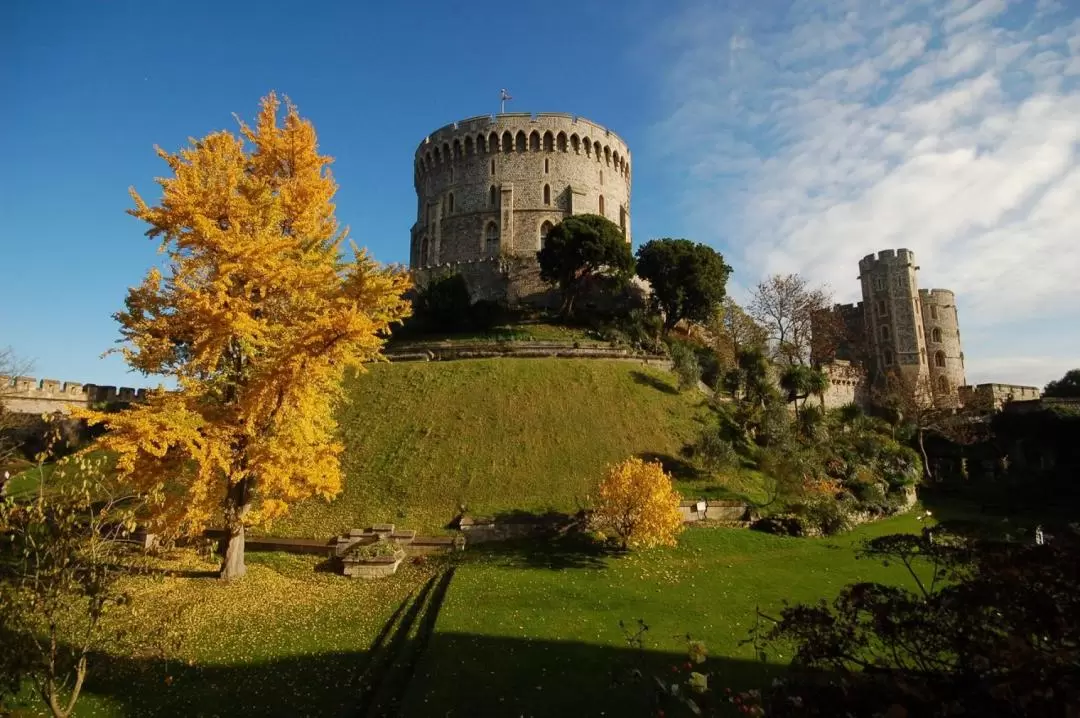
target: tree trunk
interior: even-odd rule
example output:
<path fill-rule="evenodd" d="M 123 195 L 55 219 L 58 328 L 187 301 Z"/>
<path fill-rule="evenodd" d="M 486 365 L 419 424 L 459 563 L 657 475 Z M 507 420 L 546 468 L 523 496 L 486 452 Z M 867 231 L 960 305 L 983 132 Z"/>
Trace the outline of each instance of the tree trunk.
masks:
<path fill-rule="evenodd" d="M 227 535 L 225 539 L 224 557 L 219 576 L 222 580 L 230 580 L 242 578 L 246 572 L 246 567 L 244 562 L 245 538 L 244 518 L 250 507 L 250 500 L 249 479 L 243 479 L 230 487 L 226 499 L 226 525 Z"/>
<path fill-rule="evenodd" d="M 245 534 L 243 524 L 234 528 L 230 526 L 226 542 L 224 558 L 220 572 L 220 578 L 224 580 L 230 580 L 242 578 L 246 572 L 244 560 Z"/>
<path fill-rule="evenodd" d="M 933 478 L 933 475 L 931 471 L 928 457 L 924 443 L 924 431 L 920 428 L 918 431 L 918 443 L 924 463 L 924 473 L 927 480 L 932 482 Z"/>

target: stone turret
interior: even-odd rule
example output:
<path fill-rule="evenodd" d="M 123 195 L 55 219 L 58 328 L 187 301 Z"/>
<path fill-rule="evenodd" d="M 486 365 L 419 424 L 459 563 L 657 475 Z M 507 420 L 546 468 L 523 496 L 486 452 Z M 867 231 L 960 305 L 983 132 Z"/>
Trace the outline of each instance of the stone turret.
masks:
<path fill-rule="evenodd" d="M 902 248 L 895 250 L 883 250 L 874 255 L 868 255 L 859 262 L 866 329 L 874 363 L 875 375 L 881 376 L 890 371 L 900 371 L 914 380 L 927 377 L 926 347 L 922 324 L 922 314 L 920 309 L 914 252 Z"/>

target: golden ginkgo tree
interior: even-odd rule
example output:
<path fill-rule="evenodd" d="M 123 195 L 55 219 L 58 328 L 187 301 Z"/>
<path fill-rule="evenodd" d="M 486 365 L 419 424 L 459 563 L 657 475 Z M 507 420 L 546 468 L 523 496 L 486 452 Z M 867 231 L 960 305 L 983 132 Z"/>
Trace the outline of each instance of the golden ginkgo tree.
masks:
<path fill-rule="evenodd" d="M 229 579 L 244 575 L 244 527 L 263 524 L 284 513 L 292 502 L 311 497 L 332 498 L 341 490 L 340 451 L 333 405 L 340 397 L 342 372 L 379 356 L 388 327 L 409 315 L 407 272 L 379 264 L 353 245 L 347 257 L 341 250 L 348 231 L 338 226 L 332 201 L 337 187 L 328 168 L 332 159 L 319 153 L 314 127 L 288 102 L 282 119 L 280 101 L 272 94 L 263 99 L 254 128 L 241 121 L 239 135 L 225 131 L 209 134 L 173 155 L 158 149 L 172 175 L 158 180 L 163 192 L 159 205 L 150 206 L 132 189 L 135 208 L 128 212 L 149 224 L 148 236 L 159 239 L 168 260 L 166 270 L 151 269 L 141 284 L 129 290 L 124 311 L 118 313 L 126 362 L 141 373 L 173 377 L 177 390 L 153 392 L 145 403 L 116 414 L 85 413 L 89 420 L 109 427 L 97 446 L 116 454 L 116 472 L 156 506 L 151 521 L 160 528 L 193 534 L 220 522 L 229 533 L 220 576 Z"/>

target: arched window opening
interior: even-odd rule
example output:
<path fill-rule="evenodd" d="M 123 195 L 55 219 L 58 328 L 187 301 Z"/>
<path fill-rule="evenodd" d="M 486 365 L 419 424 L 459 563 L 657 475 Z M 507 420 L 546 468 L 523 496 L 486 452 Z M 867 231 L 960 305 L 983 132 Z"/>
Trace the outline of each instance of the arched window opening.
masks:
<path fill-rule="evenodd" d="M 553 228 L 553 224 L 549 221 L 542 222 L 540 229 L 540 249 L 543 249 L 546 243 L 547 238 L 549 234 Z"/>
<path fill-rule="evenodd" d="M 489 190 L 489 206 L 493 208 L 497 207 L 497 202 L 498 196 L 496 186 L 492 185 Z"/>
<path fill-rule="evenodd" d="M 474 152 L 473 138 L 470 136 L 466 137 L 464 145 L 464 151 L 467 156 L 471 156 Z"/>
<path fill-rule="evenodd" d="M 946 357 L 944 352 L 940 351 L 935 353 L 935 366 L 943 369 L 946 365 Z"/>
<path fill-rule="evenodd" d="M 549 174 L 549 159 L 545 158 L 544 163 L 544 170 L 545 174 Z"/>
<path fill-rule="evenodd" d="M 931 305 L 930 310 L 931 318 L 935 320 L 939 319 L 938 311 L 938 307 L 935 305 Z"/>
<path fill-rule="evenodd" d="M 598 161 L 602 161 L 602 148 L 600 143 L 597 141 L 593 144 L 595 156 Z"/>
<path fill-rule="evenodd" d="M 422 240 L 420 250 L 420 255 L 418 261 L 420 266 L 427 266 L 428 264 L 429 242 L 426 236 Z"/>
<path fill-rule="evenodd" d="M 599 182 L 601 186 L 603 186 L 604 180 L 603 170 L 599 170 Z"/>
<path fill-rule="evenodd" d="M 543 190 L 543 202 L 546 206 L 551 204 L 551 192 L 550 185 L 545 184 Z"/>
<path fill-rule="evenodd" d="M 947 378 L 943 375 L 938 377 L 937 383 L 938 385 L 938 389 L 940 393 L 949 393 L 949 383 Z"/>
<path fill-rule="evenodd" d="M 620 226 L 623 232 L 624 236 L 626 235 L 627 227 L 626 228 L 627 220 L 627 215 L 625 206 L 620 206 Z"/>
<path fill-rule="evenodd" d="M 598 205 L 599 209 L 599 213 L 601 216 L 605 216 L 605 205 L 604 196 L 600 194 Z"/>
<path fill-rule="evenodd" d="M 540 136 L 538 132 L 534 130 L 530 135 L 529 140 L 530 150 L 535 152 L 540 151 Z"/>
<path fill-rule="evenodd" d="M 583 146 L 585 153 L 587 157 L 591 157 L 592 151 L 592 146 L 590 138 L 586 137 L 583 140 Z"/>
<path fill-rule="evenodd" d="M 549 131 L 545 133 L 543 138 L 544 146 L 544 150 L 550 152 L 554 150 L 554 135 Z"/>
<path fill-rule="evenodd" d="M 443 143 L 443 156 L 445 161 L 449 162 L 452 157 L 451 152 L 451 148 L 449 143 Z"/>
<path fill-rule="evenodd" d="M 504 153 L 508 153 L 512 152 L 513 148 L 513 138 L 512 134 L 508 131 L 503 133 L 502 140 L 502 150 Z"/>
<path fill-rule="evenodd" d="M 936 327 L 932 329 L 931 337 L 933 342 L 938 343 L 942 343 L 942 333 L 940 329 Z"/>
<path fill-rule="evenodd" d="M 449 181 L 452 183 L 454 180 L 454 168 L 452 165 L 449 169 Z"/>
<path fill-rule="evenodd" d="M 880 327 L 879 333 L 881 340 L 886 342 L 890 340 L 890 329 L 888 325 L 884 325 Z"/>
<path fill-rule="evenodd" d="M 460 158 L 462 155 L 462 146 L 459 140 L 455 139 L 453 145 L 453 156 L 456 158 Z"/>
<path fill-rule="evenodd" d="M 575 153 L 580 153 L 580 138 L 576 134 L 572 134 L 570 139 L 572 148 Z"/>
<path fill-rule="evenodd" d="M 436 164 L 442 163 L 441 162 L 441 154 L 439 148 L 436 147 L 434 151 L 434 160 Z"/>
<path fill-rule="evenodd" d="M 448 193 L 448 212 L 453 214 L 455 210 L 455 198 L 453 192 Z"/>
<path fill-rule="evenodd" d="M 567 135 L 563 132 L 559 132 L 557 138 L 557 147 L 559 151 L 563 152 L 567 152 Z"/>
<path fill-rule="evenodd" d="M 496 132 L 491 132 L 489 136 L 488 145 L 488 152 L 493 153 L 497 153 L 499 150 L 499 138 Z"/>
<path fill-rule="evenodd" d="M 496 169 L 495 165 L 495 161 L 493 158 L 490 162 L 490 173 L 493 177 L 494 176 Z"/>
<path fill-rule="evenodd" d="M 611 154 L 609 146 L 604 146 L 604 160 L 606 165 L 610 166 L 611 162 Z"/>
<path fill-rule="evenodd" d="M 525 152 L 527 148 L 527 139 L 525 134 L 523 131 L 519 131 L 516 136 L 516 152 Z"/>
<path fill-rule="evenodd" d="M 484 242 L 486 253 L 490 256 L 496 256 L 499 252 L 499 242 L 500 240 L 498 226 L 493 222 L 489 222 L 486 228 Z"/>

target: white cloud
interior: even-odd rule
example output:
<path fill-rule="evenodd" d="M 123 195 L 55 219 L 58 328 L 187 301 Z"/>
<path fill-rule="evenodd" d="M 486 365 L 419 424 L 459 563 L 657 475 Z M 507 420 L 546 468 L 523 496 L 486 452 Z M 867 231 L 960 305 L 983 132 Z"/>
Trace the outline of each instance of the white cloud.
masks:
<path fill-rule="evenodd" d="M 1012 376 L 1037 366 L 1080 364 L 1080 353 L 1041 334 L 1028 362 L 1016 347 L 1024 347 L 1023 322 L 1041 317 L 1080 326 L 1080 82 L 1080 19 L 1062 17 L 1062 8 L 1046 1 L 1012 7 L 1004 0 L 955 0 L 947 4 L 856 0 L 792 0 L 781 30 L 774 16 L 722 12 L 706 5 L 684 7 L 668 31 L 680 37 L 679 49 L 663 77 L 670 112 L 655 126 L 656 147 L 665 147 L 670 165 L 688 167 L 681 186 L 690 232 L 722 245 L 745 283 L 770 272 L 799 271 L 832 287 L 842 301 L 857 299 L 857 259 L 882 248 L 908 247 L 918 253 L 922 286 L 948 286 L 961 297 L 969 373 L 983 378 L 990 368 Z M 993 327 L 1012 321 L 1013 341 L 997 345 Z"/>

